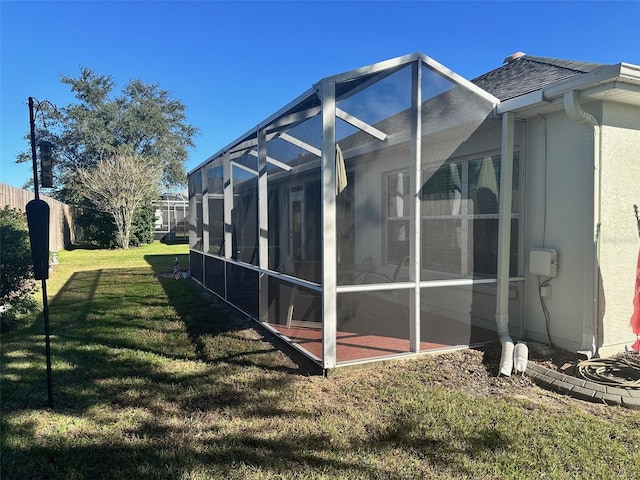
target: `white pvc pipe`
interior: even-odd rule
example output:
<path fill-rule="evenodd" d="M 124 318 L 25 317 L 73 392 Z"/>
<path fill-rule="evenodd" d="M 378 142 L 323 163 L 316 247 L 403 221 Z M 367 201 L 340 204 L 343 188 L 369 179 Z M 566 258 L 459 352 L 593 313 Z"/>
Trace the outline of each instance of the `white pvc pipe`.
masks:
<path fill-rule="evenodd" d="M 585 298 L 590 304 L 586 309 L 592 315 L 585 315 L 583 321 L 583 335 L 582 344 L 578 352 L 582 357 L 591 358 L 596 352 L 597 348 L 596 343 L 599 308 L 599 236 L 601 220 L 600 207 L 600 178 L 601 144 L 600 125 L 595 117 L 582 109 L 578 100 L 578 92 L 570 91 L 564 93 L 564 106 L 566 114 L 574 121 L 585 124 L 591 129 L 593 160 L 593 218 L 592 229 L 593 278 L 591 299 Z"/>
<path fill-rule="evenodd" d="M 511 222 L 512 198 L 513 158 L 514 140 L 515 118 L 514 112 L 504 112 L 502 119 L 501 169 L 500 178 L 498 245 L 497 276 L 496 320 L 498 333 L 502 347 L 502 353 L 500 363 L 500 375 L 510 376 L 513 368 L 513 342 L 509 334 L 509 317 L 508 312 Z"/>
<path fill-rule="evenodd" d="M 510 376 L 512 372 L 513 368 L 514 350 L 514 344 L 511 338 L 507 335 L 501 337 L 501 344 L 502 350 L 500 362 L 500 375 L 506 376 Z"/>

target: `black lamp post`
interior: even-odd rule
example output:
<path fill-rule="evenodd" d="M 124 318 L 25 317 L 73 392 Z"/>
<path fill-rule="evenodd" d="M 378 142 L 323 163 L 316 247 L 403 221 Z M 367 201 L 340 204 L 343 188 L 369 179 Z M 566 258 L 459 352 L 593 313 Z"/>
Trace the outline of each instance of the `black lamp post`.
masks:
<path fill-rule="evenodd" d="M 38 172 L 36 150 L 35 127 L 34 98 L 29 97 L 30 131 L 35 199 L 27 203 L 26 209 L 34 271 L 34 279 L 42 281 L 43 309 L 45 332 L 45 345 L 47 380 L 48 404 L 49 408 L 53 408 L 51 363 L 49 321 L 49 313 L 46 280 L 48 278 L 49 260 L 49 205 L 39 197 Z M 52 187 L 53 183 L 51 150 L 53 145 L 49 142 L 43 141 L 38 143 L 42 165 L 42 187 Z M 41 107 L 39 101 L 36 111 Z"/>

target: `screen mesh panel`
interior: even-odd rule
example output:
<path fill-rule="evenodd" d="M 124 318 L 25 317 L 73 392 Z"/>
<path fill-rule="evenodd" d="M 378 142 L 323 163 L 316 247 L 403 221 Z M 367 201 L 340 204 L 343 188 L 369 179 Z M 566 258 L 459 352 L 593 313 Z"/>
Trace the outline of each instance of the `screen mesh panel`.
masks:
<path fill-rule="evenodd" d="M 410 144 L 411 67 L 405 67 L 392 74 L 374 77 L 353 91 L 346 92 L 336 103 L 336 132 L 337 142 L 342 153 L 347 174 L 347 183 L 336 198 L 337 230 L 337 280 L 340 285 L 359 283 L 369 270 L 377 270 L 381 275 L 377 278 L 381 282 L 394 281 L 393 274 L 396 265 L 408 255 L 410 184 L 411 149 Z"/>
<path fill-rule="evenodd" d="M 451 346 L 465 346 L 497 341 L 498 339 L 495 317 L 496 309 L 496 283 L 422 288 L 420 295 L 421 304 L 420 319 L 421 342 L 426 342 L 425 348 L 439 348 Z M 519 282 L 511 282 L 509 288 L 509 328 L 512 334 L 519 335 L 521 313 L 518 299 L 521 286 Z"/>
<path fill-rule="evenodd" d="M 200 169 L 192 173 L 189 178 L 189 208 L 190 212 L 189 229 L 189 245 L 191 249 L 203 251 L 203 216 L 202 193 L 202 170 Z"/>
<path fill-rule="evenodd" d="M 231 214 L 232 220 L 232 239 L 233 243 L 232 258 L 240 261 L 257 265 L 259 264 L 258 236 L 258 178 L 255 172 L 241 168 L 237 165 L 232 165 L 232 171 L 233 205 Z"/>
<path fill-rule="evenodd" d="M 497 340 L 495 333 L 495 296 L 474 294 L 474 289 L 470 286 L 458 286 L 454 287 L 427 288 L 421 290 L 421 314 L 420 318 L 421 332 L 421 340 L 433 344 L 434 348 L 450 346 L 466 345 L 477 343 L 481 338 L 485 341 Z"/>
<path fill-rule="evenodd" d="M 205 286 L 212 291 L 221 297 L 225 299 L 225 261 L 208 256 L 205 256 Z"/>
<path fill-rule="evenodd" d="M 375 291 L 359 293 L 340 293 L 337 298 L 338 312 L 337 335 L 337 361 L 341 362 L 386 356 L 410 351 L 409 338 L 409 292 L 405 290 L 393 290 L 389 291 Z"/>
<path fill-rule="evenodd" d="M 420 192 L 422 211 L 422 280 L 496 276 L 497 269 L 500 168 L 501 156 L 497 154 L 486 156 L 467 156 L 462 159 L 450 160 L 438 167 L 430 164 L 423 167 L 423 178 L 427 178 Z M 518 271 L 518 256 L 519 168 L 519 156 L 516 152 L 514 159 L 513 188 L 512 192 L 511 275 L 516 275 Z"/>
<path fill-rule="evenodd" d="M 422 75 L 423 102 L 422 107 L 422 176 L 419 197 L 421 201 L 421 281 L 473 277 L 475 264 L 483 264 L 482 271 L 489 271 L 487 264 L 495 263 L 495 257 L 479 259 L 474 251 L 495 252 L 494 243 L 498 233 L 490 229 L 493 225 L 486 223 L 476 231 L 473 227 L 477 208 L 482 208 L 486 219 L 497 217 L 499 174 L 500 157 L 470 157 L 473 153 L 499 147 L 494 136 L 485 134 L 488 130 L 486 126 L 493 104 L 467 88 L 446 78 L 425 65 Z M 480 243 L 484 247 L 476 248 Z"/>
<path fill-rule="evenodd" d="M 293 116 L 298 120 L 270 131 L 267 137 L 267 180 L 268 236 L 269 268 L 275 271 L 318 283 L 322 280 L 321 262 L 322 254 L 322 233 L 320 173 L 322 138 L 321 132 L 321 118 L 318 108 L 311 108 Z"/>
<path fill-rule="evenodd" d="M 297 347 L 318 359 L 322 359 L 323 355 L 322 340 L 322 293 L 282 280 L 271 277 L 268 280 L 268 299 L 267 322 L 277 331 L 286 336 L 289 341 L 297 345 Z"/>
<path fill-rule="evenodd" d="M 206 168 L 207 178 L 208 220 L 207 224 L 209 235 L 208 253 L 224 256 L 224 213 L 223 170 L 222 159 L 218 158 Z"/>
<path fill-rule="evenodd" d="M 202 266 L 203 259 L 203 255 L 199 253 L 194 251 L 190 251 L 189 260 L 189 270 L 190 276 L 201 283 L 204 283 L 203 274 L 203 264 Z"/>
<path fill-rule="evenodd" d="M 247 313 L 257 318 L 258 316 L 258 302 L 259 286 L 258 284 L 259 276 L 258 272 L 230 263 L 226 263 L 226 282 L 227 300 L 231 303 Z"/>

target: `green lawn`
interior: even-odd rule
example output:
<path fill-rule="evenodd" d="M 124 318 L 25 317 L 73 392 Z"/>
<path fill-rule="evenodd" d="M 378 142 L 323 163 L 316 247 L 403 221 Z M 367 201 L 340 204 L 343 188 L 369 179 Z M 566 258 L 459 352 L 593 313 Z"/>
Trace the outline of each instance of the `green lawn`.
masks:
<path fill-rule="evenodd" d="M 49 281 L 54 410 L 47 409 L 43 326 L 41 315 L 31 326 L 2 336 L 1 391 L 2 434 L 0 479 L 393 479 L 464 478 L 637 479 L 640 474 L 640 413 L 619 407 L 581 408 L 578 400 L 540 402 L 522 396 L 475 394 L 440 385 L 434 356 L 359 370 L 348 370 L 327 378 L 309 373 L 251 327 L 226 323 L 221 313 L 202 300 L 202 291 L 189 281 L 170 278 L 175 256 L 185 268 L 188 264 L 187 246 L 156 244 L 126 251 L 77 250 L 60 252 L 60 265 L 53 267 Z"/>

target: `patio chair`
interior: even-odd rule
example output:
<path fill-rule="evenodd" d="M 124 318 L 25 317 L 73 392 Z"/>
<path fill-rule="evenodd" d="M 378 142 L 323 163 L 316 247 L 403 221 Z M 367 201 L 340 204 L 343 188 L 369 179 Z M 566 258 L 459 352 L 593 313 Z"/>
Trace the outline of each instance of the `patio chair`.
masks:
<path fill-rule="evenodd" d="M 376 270 L 374 270 L 365 274 L 362 283 L 378 283 L 397 282 L 402 268 L 409 263 L 410 257 L 406 255 L 397 265 L 394 272 L 392 276 L 389 275 Z"/>
<path fill-rule="evenodd" d="M 377 271 L 368 272 L 364 277 L 362 283 L 396 283 L 400 277 L 403 267 L 408 266 L 410 257 L 406 256 L 397 264 L 393 274 L 391 276 L 383 272 Z M 409 308 L 402 296 L 402 292 L 398 290 L 391 290 L 387 291 L 376 292 L 372 295 L 389 295 L 388 302 L 392 302 L 393 297 L 397 298 L 396 302 L 400 307 L 401 305 L 405 320 L 409 320 Z M 360 294 L 355 305 L 354 311 L 356 315 L 360 315 L 371 318 L 380 314 L 380 309 L 375 308 L 375 299 L 373 299 L 374 307 L 370 308 L 376 312 L 372 314 L 367 311 L 367 308 L 361 308 L 361 301 L 360 297 L 364 294 Z"/>

